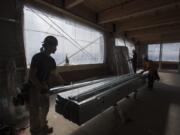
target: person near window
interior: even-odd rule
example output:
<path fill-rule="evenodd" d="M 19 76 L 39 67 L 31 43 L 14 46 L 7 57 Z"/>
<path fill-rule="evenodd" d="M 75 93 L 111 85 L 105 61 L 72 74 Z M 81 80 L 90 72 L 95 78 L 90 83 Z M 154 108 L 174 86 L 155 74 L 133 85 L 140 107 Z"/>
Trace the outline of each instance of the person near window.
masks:
<path fill-rule="evenodd" d="M 143 66 L 144 71 L 149 71 L 148 78 L 148 88 L 151 89 L 153 88 L 154 81 L 157 80 L 158 80 L 159 82 L 160 78 L 158 74 L 158 64 L 157 64 L 151 60 L 150 60 L 146 57 L 144 57 L 144 61 Z"/>
<path fill-rule="evenodd" d="M 132 60 L 132 62 L 134 73 L 136 73 L 137 67 L 137 54 L 135 50 L 133 50 L 133 56 L 131 60 Z"/>
<path fill-rule="evenodd" d="M 41 51 L 33 56 L 30 67 L 29 74 L 29 81 L 31 85 L 29 96 L 29 102 L 30 122 L 30 129 L 31 135 L 45 135 L 53 132 L 53 128 L 48 127 L 46 118 L 49 110 L 49 104 L 50 106 L 49 100 L 49 96 L 48 92 L 50 84 L 49 83 L 49 78 L 57 78 L 53 80 L 55 80 L 60 84 L 64 83 L 64 81 L 62 77 L 56 72 L 56 63 L 54 59 L 50 56 L 51 54 L 56 52 L 56 49 L 58 44 L 58 40 L 53 36 L 47 36 L 44 40 L 42 46 Z"/>

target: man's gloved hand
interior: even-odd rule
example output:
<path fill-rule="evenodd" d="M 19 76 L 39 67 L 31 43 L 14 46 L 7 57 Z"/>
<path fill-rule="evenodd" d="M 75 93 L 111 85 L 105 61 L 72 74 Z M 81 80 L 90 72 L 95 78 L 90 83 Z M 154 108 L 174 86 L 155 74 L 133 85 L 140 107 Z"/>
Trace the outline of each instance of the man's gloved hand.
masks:
<path fill-rule="evenodd" d="M 64 85 L 70 85 L 72 83 L 70 82 L 64 81 Z"/>
<path fill-rule="evenodd" d="M 140 74 L 143 74 L 144 72 L 145 71 L 141 71 Z"/>

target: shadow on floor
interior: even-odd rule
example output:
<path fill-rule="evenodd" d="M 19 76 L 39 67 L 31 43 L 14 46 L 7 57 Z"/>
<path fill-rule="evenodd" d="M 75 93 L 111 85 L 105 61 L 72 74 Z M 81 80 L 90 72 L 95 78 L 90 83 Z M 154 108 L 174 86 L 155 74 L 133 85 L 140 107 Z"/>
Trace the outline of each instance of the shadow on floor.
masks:
<path fill-rule="evenodd" d="M 120 135 L 120 134 L 127 135 L 137 134 L 138 135 L 172 135 L 172 133 L 173 132 L 169 130 L 174 130 L 175 124 L 173 128 L 171 124 L 175 123 L 179 124 L 180 120 L 180 118 L 178 123 L 177 120 L 173 118 L 173 115 L 178 113 L 179 115 L 180 111 L 180 100 L 179 95 L 180 97 L 180 91 L 178 87 L 172 87 L 172 86 L 161 83 L 157 83 L 155 89 L 152 91 L 146 90 L 146 89 L 141 91 L 138 96 L 138 100 L 134 102 L 133 106 L 128 110 L 127 115 L 131 117 L 132 121 L 121 126 L 116 129 L 117 130 L 113 132 L 113 134 Z M 180 133 L 177 129 L 177 132 L 173 134 L 174 135 L 179 135 Z"/>

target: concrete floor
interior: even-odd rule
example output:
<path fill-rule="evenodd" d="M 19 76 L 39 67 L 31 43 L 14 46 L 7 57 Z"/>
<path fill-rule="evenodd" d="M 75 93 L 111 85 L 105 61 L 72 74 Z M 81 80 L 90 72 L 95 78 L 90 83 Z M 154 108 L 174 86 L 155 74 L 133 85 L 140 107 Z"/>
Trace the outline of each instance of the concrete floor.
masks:
<path fill-rule="evenodd" d="M 155 87 L 153 91 L 146 90 L 146 89 L 141 91 L 138 96 L 138 100 L 134 102 L 134 103 L 130 108 L 127 113 L 128 115 L 132 120 L 132 121 L 121 126 L 117 128 L 117 129 L 113 134 L 120 135 L 118 134 L 129 135 L 135 134 L 140 135 L 180 135 L 180 127 L 179 129 L 180 121 L 180 89 L 180 75 L 176 73 L 160 73 L 161 81 L 155 83 Z"/>
<path fill-rule="evenodd" d="M 168 73 L 160 72 L 161 81 L 155 83 L 155 87 L 153 91 L 150 91 L 146 89 L 141 90 L 138 95 L 138 100 L 128 99 L 127 102 L 130 102 L 130 106 L 126 111 L 126 115 L 132 120 L 124 124 L 118 125 L 111 131 L 111 135 L 121 135 L 119 134 L 128 135 L 136 134 L 139 135 L 180 135 L 180 127 L 179 129 L 180 121 L 180 84 L 180 75 L 176 73 Z M 50 111 L 48 115 L 49 125 L 54 126 L 54 131 L 53 135 L 68 135 L 79 129 L 79 126 L 67 120 L 62 116 L 54 112 L 54 101 L 55 97 L 51 97 L 51 104 Z M 23 134 L 30 135 L 29 130 L 25 130 L 27 131 Z M 87 133 L 83 135 L 92 135 Z M 104 135 L 105 133 L 101 134 Z M 95 133 L 95 128 L 94 131 Z"/>
<path fill-rule="evenodd" d="M 66 119 L 61 115 L 59 115 L 59 114 L 55 112 L 55 100 L 56 96 L 52 96 L 51 99 L 51 103 L 49 112 L 47 118 L 49 122 L 48 125 L 54 128 L 54 131 L 52 135 L 68 135 L 70 134 L 78 128 L 79 126 Z M 21 135 L 30 135 L 29 129 L 28 129 Z"/>

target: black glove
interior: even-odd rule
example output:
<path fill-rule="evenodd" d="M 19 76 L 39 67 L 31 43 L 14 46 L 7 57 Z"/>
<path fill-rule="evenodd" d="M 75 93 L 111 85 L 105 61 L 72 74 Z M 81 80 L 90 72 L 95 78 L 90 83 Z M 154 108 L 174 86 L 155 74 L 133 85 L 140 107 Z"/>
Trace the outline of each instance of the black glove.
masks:
<path fill-rule="evenodd" d="M 64 85 L 70 85 L 71 83 L 66 81 L 65 80 Z"/>

